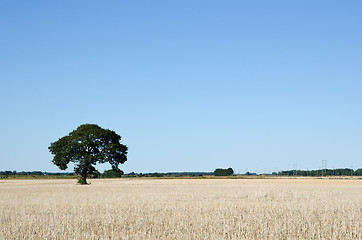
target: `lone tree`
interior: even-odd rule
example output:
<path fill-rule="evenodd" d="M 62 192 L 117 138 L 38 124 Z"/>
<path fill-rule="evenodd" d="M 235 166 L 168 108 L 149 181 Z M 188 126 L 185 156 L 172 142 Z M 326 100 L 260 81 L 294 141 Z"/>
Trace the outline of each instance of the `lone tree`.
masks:
<path fill-rule="evenodd" d="M 228 176 L 234 174 L 234 172 L 232 168 L 225 169 L 217 168 L 219 169 L 215 169 L 214 174 L 216 176 Z"/>
<path fill-rule="evenodd" d="M 75 163 L 75 173 L 79 174 L 80 176 L 78 183 L 83 184 L 87 184 L 86 177 L 95 171 L 94 164 L 109 162 L 111 165 L 113 170 L 117 172 L 122 172 L 118 167 L 119 164 L 123 164 L 127 159 L 127 153 L 128 149 L 127 146 L 120 143 L 121 137 L 116 133 L 108 129 L 104 129 L 95 124 L 83 124 L 67 135 L 52 143 L 49 148 L 51 154 L 55 155 L 52 162 L 62 170 L 66 169 L 69 162 Z"/>

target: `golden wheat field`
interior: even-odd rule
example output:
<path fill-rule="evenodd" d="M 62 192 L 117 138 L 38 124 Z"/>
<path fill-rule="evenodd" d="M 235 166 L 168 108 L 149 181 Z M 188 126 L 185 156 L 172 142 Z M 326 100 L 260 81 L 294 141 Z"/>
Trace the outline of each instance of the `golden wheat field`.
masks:
<path fill-rule="evenodd" d="M 76 180 L 0 180 L 0 239 L 362 239 L 362 180 L 308 179 L 135 179 L 100 179 L 90 180 L 91 184 L 86 186 L 76 185 Z"/>

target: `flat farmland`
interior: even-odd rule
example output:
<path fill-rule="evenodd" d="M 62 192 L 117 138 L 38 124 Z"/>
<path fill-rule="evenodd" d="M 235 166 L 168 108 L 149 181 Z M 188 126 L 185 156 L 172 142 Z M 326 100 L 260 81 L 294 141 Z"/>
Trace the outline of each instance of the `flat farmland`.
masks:
<path fill-rule="evenodd" d="M 205 179 L 156 179 L 134 178 L 132 179 L 89 179 L 90 185 L 76 185 L 76 180 L 0 180 L 0 239 L 362 239 L 362 180 L 354 179 Z"/>

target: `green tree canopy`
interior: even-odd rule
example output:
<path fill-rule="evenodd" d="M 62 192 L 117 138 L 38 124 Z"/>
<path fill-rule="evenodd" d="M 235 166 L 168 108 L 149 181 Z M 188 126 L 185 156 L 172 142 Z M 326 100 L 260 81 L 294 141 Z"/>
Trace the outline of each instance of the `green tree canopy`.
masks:
<path fill-rule="evenodd" d="M 105 178 L 118 178 L 122 176 L 123 175 L 123 171 L 115 171 L 112 169 L 108 170 L 105 170 L 101 176 Z"/>
<path fill-rule="evenodd" d="M 127 159 L 127 153 L 128 149 L 127 146 L 120 143 L 121 137 L 116 133 L 108 129 L 104 129 L 95 124 L 83 124 L 67 135 L 52 143 L 49 148 L 50 152 L 54 155 L 52 162 L 62 170 L 67 168 L 68 163 L 73 162 L 75 165 L 75 172 L 81 176 L 79 183 L 86 184 L 86 180 L 87 176 L 95 171 L 94 165 L 98 163 L 110 163 L 114 171 L 121 172 L 121 171 L 118 167 L 119 164 L 123 164 Z"/>
<path fill-rule="evenodd" d="M 232 168 L 225 169 L 217 168 L 219 169 L 215 169 L 214 174 L 216 176 L 228 176 L 234 174 L 234 172 Z"/>

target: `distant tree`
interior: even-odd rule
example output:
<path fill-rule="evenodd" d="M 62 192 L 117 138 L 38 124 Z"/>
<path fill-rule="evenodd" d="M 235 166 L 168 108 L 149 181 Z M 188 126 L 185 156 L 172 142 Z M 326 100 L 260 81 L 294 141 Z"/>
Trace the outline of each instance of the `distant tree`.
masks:
<path fill-rule="evenodd" d="M 215 169 L 214 174 L 216 176 L 228 176 L 234 174 L 234 172 L 232 168 L 225 169 L 217 168 L 219 169 Z"/>
<path fill-rule="evenodd" d="M 354 175 L 358 176 L 362 176 L 362 168 L 357 169 L 354 173 Z"/>
<path fill-rule="evenodd" d="M 100 178 L 101 174 L 98 170 L 97 170 L 93 171 L 93 172 L 91 176 L 91 178 Z"/>
<path fill-rule="evenodd" d="M 101 176 L 104 178 L 119 178 L 125 173 L 122 171 L 116 171 L 112 169 L 108 170 L 105 170 Z"/>
<path fill-rule="evenodd" d="M 228 168 L 227 171 L 227 175 L 233 175 L 234 173 L 233 169 L 232 168 Z"/>
<path fill-rule="evenodd" d="M 62 170 L 68 169 L 67 168 L 68 163 L 73 162 L 75 165 L 75 173 L 80 175 L 79 184 L 87 184 L 86 177 L 95 171 L 94 164 L 109 162 L 115 172 L 122 172 L 118 167 L 119 164 L 123 164 L 127 159 L 127 153 L 128 149 L 127 146 L 120 143 L 121 137 L 113 131 L 106 129 L 104 129 L 95 124 L 83 124 L 67 135 L 52 143 L 49 148 L 50 152 L 54 155 L 52 162 Z"/>

